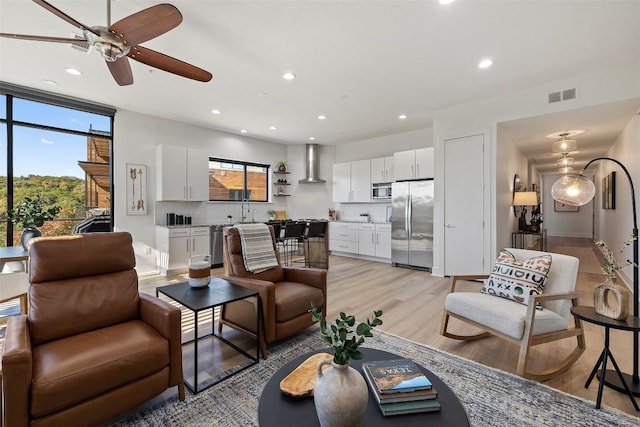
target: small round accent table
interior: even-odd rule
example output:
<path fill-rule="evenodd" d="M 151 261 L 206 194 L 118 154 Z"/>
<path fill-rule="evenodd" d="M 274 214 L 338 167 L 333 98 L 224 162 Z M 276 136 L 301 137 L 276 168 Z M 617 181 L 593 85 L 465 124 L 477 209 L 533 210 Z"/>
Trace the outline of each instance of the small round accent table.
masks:
<path fill-rule="evenodd" d="M 258 418 L 260 427 L 303 426 L 320 426 L 316 413 L 313 397 L 295 398 L 284 395 L 280 390 L 280 382 L 284 378 L 312 354 L 322 352 L 330 352 L 329 348 L 304 354 L 290 361 L 277 371 L 269 380 L 264 388 L 259 403 Z M 396 425 L 406 427 L 416 426 L 461 427 L 470 426 L 469 421 L 463 406 L 452 390 L 437 376 L 419 364 L 420 369 L 427 375 L 438 393 L 438 400 L 441 405 L 441 411 L 435 412 L 397 415 L 384 417 L 380 411 L 374 398 L 370 394 L 363 425 L 367 427 Z M 361 347 L 360 349 L 364 354 L 364 360 L 351 360 L 351 367 L 361 372 L 362 361 L 384 360 L 395 359 L 402 357 L 391 353 L 379 350 Z"/>
<path fill-rule="evenodd" d="M 588 388 L 594 378 L 600 367 L 598 392 L 596 403 L 596 408 L 600 410 L 603 386 L 606 383 L 609 387 L 621 392 L 625 392 L 629 397 L 636 411 L 640 411 L 640 409 L 632 393 L 630 386 L 625 379 L 626 374 L 621 373 L 617 363 L 614 358 L 609 348 L 610 338 L 610 330 L 613 329 L 636 332 L 640 331 L 640 318 L 630 316 L 623 320 L 616 320 L 596 313 L 594 307 L 581 306 L 571 307 L 571 313 L 578 319 L 600 326 L 604 327 L 605 331 L 605 335 L 604 348 L 590 375 L 584 387 Z M 607 361 L 610 359 L 615 370 L 607 370 Z"/>

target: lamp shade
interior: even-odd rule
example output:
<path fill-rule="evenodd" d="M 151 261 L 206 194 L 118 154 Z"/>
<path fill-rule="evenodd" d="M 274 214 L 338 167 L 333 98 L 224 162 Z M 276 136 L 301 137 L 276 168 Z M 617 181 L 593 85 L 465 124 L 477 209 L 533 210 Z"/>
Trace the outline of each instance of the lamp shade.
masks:
<path fill-rule="evenodd" d="M 562 203 L 575 206 L 583 206 L 593 199 L 596 190 L 593 182 L 589 179 L 582 175 L 570 174 L 559 178 L 553 185 L 551 191 L 553 199 Z"/>
<path fill-rule="evenodd" d="M 514 195 L 513 206 L 534 206 L 538 204 L 537 196 L 537 192 L 515 192 Z"/>
<path fill-rule="evenodd" d="M 571 167 L 569 166 L 559 167 L 559 172 L 564 174 L 568 174 L 572 172 L 573 172 L 574 169 Z"/>

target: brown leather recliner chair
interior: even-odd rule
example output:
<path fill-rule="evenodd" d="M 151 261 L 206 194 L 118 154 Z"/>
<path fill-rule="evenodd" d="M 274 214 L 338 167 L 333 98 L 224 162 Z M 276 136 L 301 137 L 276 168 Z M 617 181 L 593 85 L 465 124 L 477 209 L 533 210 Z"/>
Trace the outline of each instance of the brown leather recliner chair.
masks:
<path fill-rule="evenodd" d="M 314 324 L 310 311 L 310 302 L 322 308 L 323 315 L 326 316 L 326 271 L 321 269 L 284 267 L 280 265 L 266 271 L 256 274 L 247 271 L 244 264 L 240 237 L 237 229 L 233 227 L 224 229 L 223 244 L 225 279 L 232 283 L 259 291 L 262 310 L 262 318 L 260 334 L 260 341 L 263 357 L 267 357 L 267 344 L 292 336 Z M 255 337 L 256 299 L 246 299 L 224 305 L 219 324 L 219 332 L 224 324 Z M 279 261 L 279 256 L 272 228 L 270 227 L 273 246 Z"/>
<path fill-rule="evenodd" d="M 29 313 L 11 318 L 8 323 L 2 360 L 3 376 L 4 426 L 67 426 L 96 425 L 132 409 L 174 385 L 178 386 L 180 400 L 184 400 L 181 340 L 181 314 L 179 309 L 146 294 L 140 294 L 130 233 L 117 232 L 38 238 L 33 240 L 29 250 Z"/>

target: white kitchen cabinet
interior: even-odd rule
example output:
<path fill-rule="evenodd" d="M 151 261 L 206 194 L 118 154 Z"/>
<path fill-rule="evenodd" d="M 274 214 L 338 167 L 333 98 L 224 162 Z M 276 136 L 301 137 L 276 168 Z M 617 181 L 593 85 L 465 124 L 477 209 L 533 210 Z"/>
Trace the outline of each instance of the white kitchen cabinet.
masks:
<path fill-rule="evenodd" d="M 391 258 L 391 224 L 380 224 L 368 223 L 366 224 L 359 224 L 359 239 L 358 243 L 359 255 L 369 256 L 388 259 Z"/>
<path fill-rule="evenodd" d="M 329 222 L 329 250 L 334 251 L 347 253 L 358 254 L 358 223 L 336 222 Z"/>
<path fill-rule="evenodd" d="M 434 178 L 434 151 L 433 147 L 393 153 L 394 163 L 393 167 L 394 175 L 395 181 L 402 180 L 417 179 Z"/>
<path fill-rule="evenodd" d="M 204 151 L 191 148 L 161 144 L 156 147 L 156 201 L 209 201 L 209 185 L 208 154 Z"/>
<path fill-rule="evenodd" d="M 382 183 L 388 183 L 394 181 L 393 171 L 394 163 L 394 158 L 395 157 L 391 156 L 384 157 L 371 159 L 371 184 Z"/>
<path fill-rule="evenodd" d="M 187 271 L 189 257 L 196 255 L 207 255 L 210 251 L 210 227 L 204 226 L 171 228 L 162 226 L 156 227 L 156 242 L 158 249 L 157 264 L 162 274 L 170 274 Z"/>
<path fill-rule="evenodd" d="M 333 164 L 333 202 L 371 202 L 371 181 L 370 177 L 371 169 L 370 159 L 351 162 Z"/>

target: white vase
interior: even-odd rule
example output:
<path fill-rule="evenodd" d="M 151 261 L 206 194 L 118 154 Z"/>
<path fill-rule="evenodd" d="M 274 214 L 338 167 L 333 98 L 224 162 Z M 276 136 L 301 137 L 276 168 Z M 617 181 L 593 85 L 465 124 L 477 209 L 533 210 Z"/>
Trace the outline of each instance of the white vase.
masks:
<path fill-rule="evenodd" d="M 314 389 L 314 402 L 321 427 L 361 427 L 368 401 L 368 388 L 364 379 L 360 373 L 348 365 L 338 365 L 329 358 L 318 363 L 318 377 Z M 323 372 L 322 368 L 325 364 L 332 364 Z"/>

